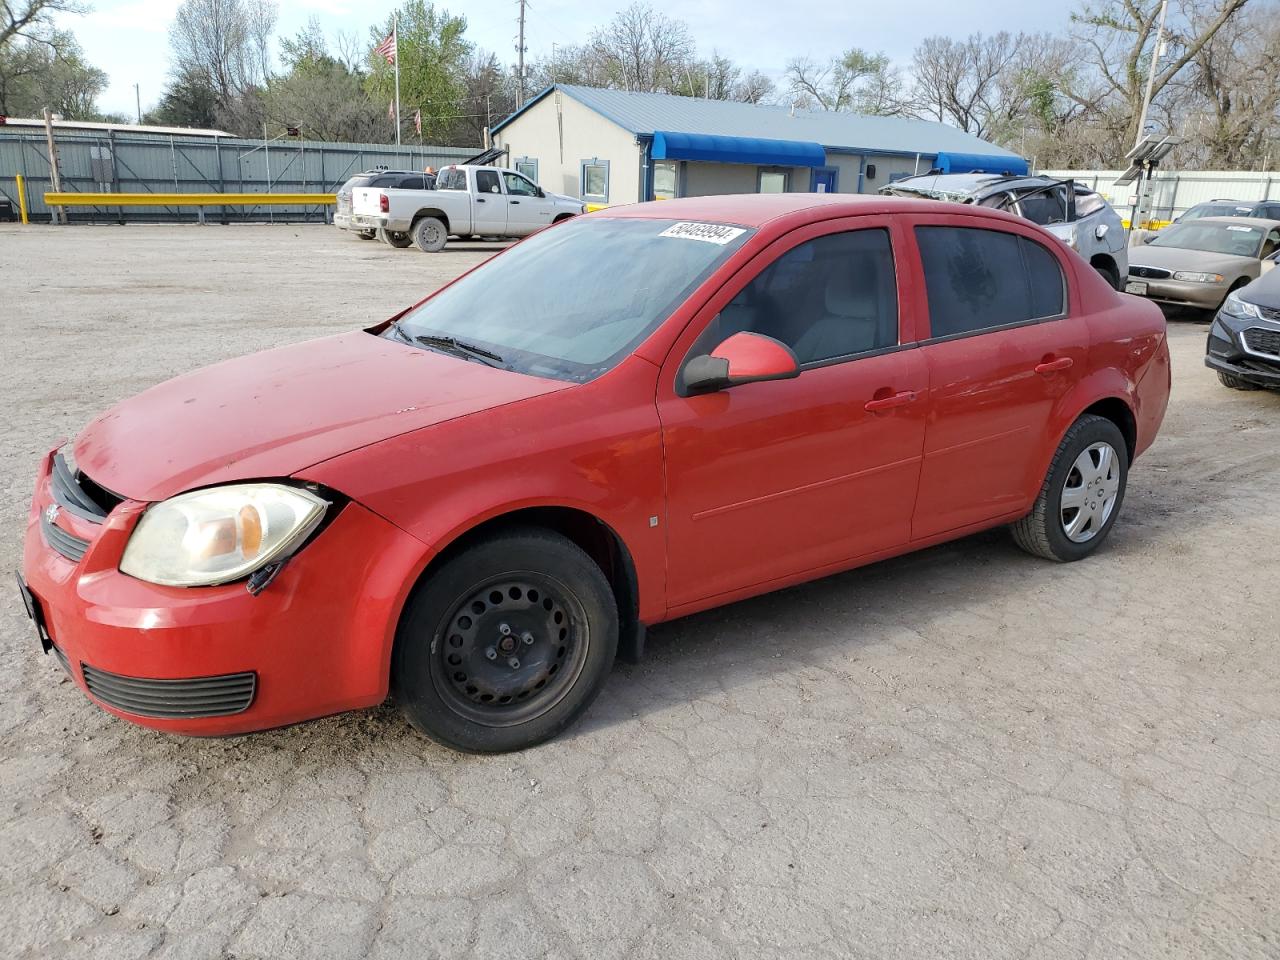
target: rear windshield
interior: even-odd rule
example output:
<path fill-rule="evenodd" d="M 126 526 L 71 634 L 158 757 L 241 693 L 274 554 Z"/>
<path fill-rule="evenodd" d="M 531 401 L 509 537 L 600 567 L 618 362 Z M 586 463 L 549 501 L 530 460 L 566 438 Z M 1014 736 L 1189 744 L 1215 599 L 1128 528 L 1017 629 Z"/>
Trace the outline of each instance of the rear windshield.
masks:
<path fill-rule="evenodd" d="M 339 193 L 350 194 L 355 188 L 367 186 L 372 177 L 367 174 L 362 174 L 351 177 L 347 180 L 338 191 Z"/>
<path fill-rule="evenodd" d="M 1191 220 L 1206 217 L 1229 216 L 1250 216 L 1253 212 L 1253 207 L 1246 205 L 1228 204 L 1205 204 L 1193 207 L 1184 214 L 1182 220 Z"/>
<path fill-rule="evenodd" d="M 1265 234 L 1263 228 L 1242 224 L 1186 222 L 1173 225 L 1160 232 L 1152 242 L 1152 246 L 1170 247 L 1246 257 L 1258 257 Z"/>
<path fill-rule="evenodd" d="M 494 364 L 538 376 L 584 383 L 613 367 L 670 315 L 712 271 L 743 244 L 753 231 L 738 227 L 649 219 L 581 218 L 541 231 L 466 275 L 399 320 L 399 329 L 409 336 L 445 336 L 479 347 L 500 358 Z M 394 339 L 400 334 L 392 327 L 382 335 Z"/>

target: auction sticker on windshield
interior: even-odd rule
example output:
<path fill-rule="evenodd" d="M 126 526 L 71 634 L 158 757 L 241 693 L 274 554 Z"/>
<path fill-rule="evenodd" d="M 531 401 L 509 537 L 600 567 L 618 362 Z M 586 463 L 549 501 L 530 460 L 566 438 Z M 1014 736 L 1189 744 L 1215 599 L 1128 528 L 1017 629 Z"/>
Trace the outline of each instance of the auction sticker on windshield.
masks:
<path fill-rule="evenodd" d="M 718 224 L 687 222 L 678 222 L 663 231 L 660 236 L 695 240 L 722 245 L 729 243 L 746 232 L 745 229 Z"/>

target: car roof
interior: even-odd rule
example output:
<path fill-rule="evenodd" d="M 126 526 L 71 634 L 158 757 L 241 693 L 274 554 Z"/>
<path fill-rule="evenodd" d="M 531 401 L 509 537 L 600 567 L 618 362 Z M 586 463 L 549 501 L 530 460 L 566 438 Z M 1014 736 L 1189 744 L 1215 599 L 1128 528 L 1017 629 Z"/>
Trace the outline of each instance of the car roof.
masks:
<path fill-rule="evenodd" d="M 1202 224 L 1206 223 L 1253 227 L 1257 227 L 1261 229 L 1280 228 L 1280 220 L 1266 218 L 1248 217 L 1215 216 L 1198 218 L 1191 222 L 1195 224 Z"/>
<path fill-rule="evenodd" d="M 665 219 L 732 224 L 754 228 L 784 217 L 794 216 L 798 219 L 816 221 L 848 216 L 934 211 L 955 214 L 961 212 L 1007 222 L 1026 224 L 1025 220 L 990 208 L 969 207 L 957 212 L 955 205 L 936 200 L 872 195 L 804 193 L 749 194 L 680 198 L 606 208 L 587 216 Z"/>
<path fill-rule="evenodd" d="M 886 188 L 917 189 L 977 197 L 982 197 L 998 192 L 1025 187 L 1046 186 L 1063 182 L 1062 178 L 1039 175 L 1015 175 L 971 172 L 950 174 L 922 174 L 891 182 Z"/>

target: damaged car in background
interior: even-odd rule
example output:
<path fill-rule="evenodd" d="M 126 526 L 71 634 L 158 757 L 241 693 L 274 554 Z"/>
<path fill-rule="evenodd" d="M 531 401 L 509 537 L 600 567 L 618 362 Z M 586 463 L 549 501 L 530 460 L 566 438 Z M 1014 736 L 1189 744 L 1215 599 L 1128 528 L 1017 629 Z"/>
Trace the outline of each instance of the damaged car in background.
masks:
<path fill-rule="evenodd" d="M 984 173 L 931 173 L 897 180 L 880 189 L 880 193 L 893 196 L 924 198 L 971 204 L 1006 211 L 1040 225 L 1072 247 L 1115 289 L 1121 290 L 1128 271 L 1127 241 L 1122 219 L 1102 196 L 1079 182 L 1059 180 L 1051 177 Z"/>

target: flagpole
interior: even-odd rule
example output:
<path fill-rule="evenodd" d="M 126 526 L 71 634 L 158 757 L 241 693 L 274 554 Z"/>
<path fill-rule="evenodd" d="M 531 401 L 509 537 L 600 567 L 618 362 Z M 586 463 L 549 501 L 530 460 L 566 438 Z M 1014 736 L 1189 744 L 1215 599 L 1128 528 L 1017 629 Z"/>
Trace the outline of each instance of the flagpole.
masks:
<path fill-rule="evenodd" d="M 395 55 L 395 106 L 396 140 L 397 146 L 401 145 L 400 91 L 399 53 L 398 48 L 398 10 L 393 23 L 393 35 Z"/>

